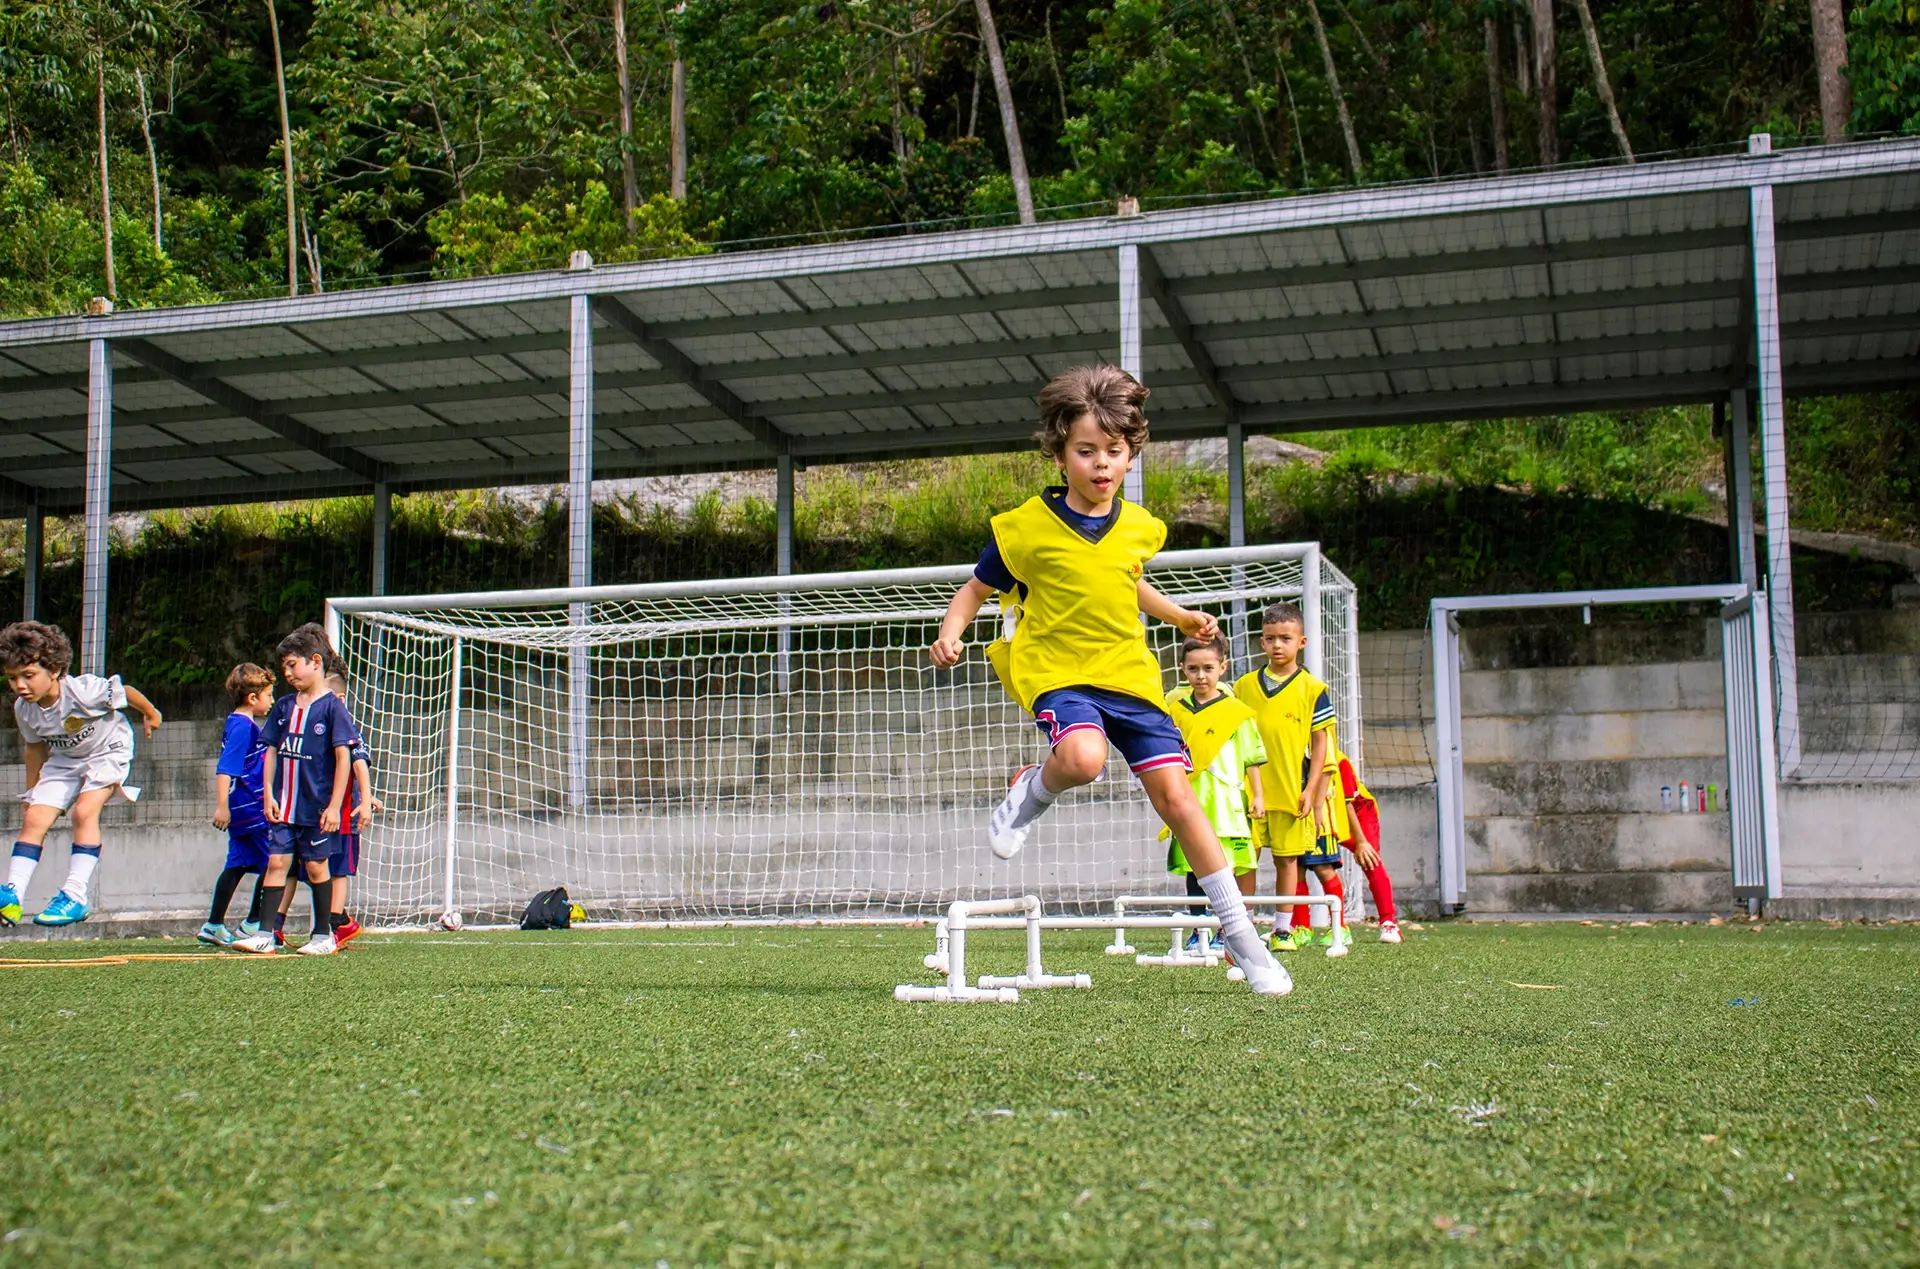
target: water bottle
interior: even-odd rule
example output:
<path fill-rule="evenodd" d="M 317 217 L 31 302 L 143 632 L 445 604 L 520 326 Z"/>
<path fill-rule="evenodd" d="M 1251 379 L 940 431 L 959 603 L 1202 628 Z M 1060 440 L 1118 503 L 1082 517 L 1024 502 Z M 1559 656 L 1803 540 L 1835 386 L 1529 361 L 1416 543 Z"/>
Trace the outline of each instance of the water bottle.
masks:
<path fill-rule="evenodd" d="M 1685 813 L 1691 810 L 1691 786 L 1689 782 L 1683 780 L 1680 785 L 1679 795 L 1680 811 Z"/>
<path fill-rule="evenodd" d="M 1661 808 L 1662 812 L 1671 812 L 1673 808 L 1673 792 L 1671 786 L 1663 785 L 1660 790 Z"/>

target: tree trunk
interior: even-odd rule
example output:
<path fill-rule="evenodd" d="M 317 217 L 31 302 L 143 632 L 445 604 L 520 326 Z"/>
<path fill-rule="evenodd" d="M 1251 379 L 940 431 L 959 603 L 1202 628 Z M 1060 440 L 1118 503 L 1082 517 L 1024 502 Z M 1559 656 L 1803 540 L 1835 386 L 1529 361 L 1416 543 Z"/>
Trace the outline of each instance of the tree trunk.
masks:
<path fill-rule="evenodd" d="M 163 252 L 162 218 L 162 196 L 157 164 L 157 153 L 151 130 L 152 109 L 142 70 L 136 68 L 136 82 L 139 90 L 142 129 L 149 158 L 153 208 L 153 238 L 156 255 Z"/>
<path fill-rule="evenodd" d="M 104 273 L 108 299 L 117 299 L 117 286 L 114 259 L 106 109 L 106 93 L 104 81 L 104 48 L 96 44 L 98 151 L 98 160 L 102 213 Z"/>
<path fill-rule="evenodd" d="M 1517 13 L 1513 18 L 1513 28 L 1516 81 L 1516 87 L 1523 98 L 1532 96 L 1531 65 L 1531 56 L 1529 44 Z"/>
<path fill-rule="evenodd" d="M 1488 86 L 1490 101 L 1495 171 L 1501 173 L 1507 172 L 1509 164 L 1508 135 L 1508 123 L 1500 56 L 1500 46 L 1497 21 L 1488 17 L 1484 23 L 1484 36 Z"/>
<path fill-rule="evenodd" d="M 980 40 L 986 50 L 998 100 L 1008 154 L 1009 168 L 1021 224 L 1035 224 L 1036 215 L 1012 91 L 991 9 L 990 0 L 975 0 Z"/>
<path fill-rule="evenodd" d="M 1850 112 L 1850 86 L 1845 74 L 1848 58 L 1842 0 L 1812 0 L 1812 23 L 1821 110 L 1823 141 L 1828 145 L 1844 143 Z"/>
<path fill-rule="evenodd" d="M 965 136 L 970 139 L 977 135 L 978 108 L 980 99 L 981 81 L 980 69 L 976 61 L 972 84 L 971 101 L 966 132 Z"/>
<path fill-rule="evenodd" d="M 1623 157 L 1631 164 L 1634 160 L 1634 156 L 1626 133 L 1618 112 L 1606 69 L 1598 32 L 1587 0 L 1573 0 L 1580 20 L 1588 54 L 1593 67 L 1597 94 L 1606 111 L 1610 127 Z"/>
<path fill-rule="evenodd" d="M 612 0 L 613 33 L 619 97 L 619 119 L 626 222 L 626 229 L 630 239 L 636 232 L 637 185 L 632 147 L 633 127 L 633 101 L 624 0 Z"/>
<path fill-rule="evenodd" d="M 1554 168 L 1558 163 L 1556 50 L 1553 5 L 1552 0 L 1531 0 L 1533 20 L 1533 57 L 1537 94 L 1537 120 L 1538 164 L 1544 168 Z"/>
<path fill-rule="evenodd" d="M 1270 156 L 1277 174 L 1282 170 L 1284 164 L 1269 132 L 1264 116 L 1264 111 L 1259 108 L 1257 100 L 1257 85 L 1250 59 L 1233 15 L 1231 7 L 1227 0 L 1221 0 L 1220 9 L 1235 43 L 1248 87 L 1249 104 L 1262 141 Z M 1064 112 L 1064 89 L 1062 92 Z"/>
<path fill-rule="evenodd" d="M 1364 181 L 1364 169 L 1351 116 L 1341 86 L 1322 17 L 1316 0 L 1307 0 L 1307 6 L 1322 57 L 1324 69 L 1342 130 L 1354 180 L 1358 183 Z"/>
<path fill-rule="evenodd" d="M 285 184 L 286 244 L 289 296 L 298 296 L 298 266 L 299 256 L 292 152 L 283 56 L 274 0 L 267 0 L 274 55 L 283 153 L 283 175 Z"/>

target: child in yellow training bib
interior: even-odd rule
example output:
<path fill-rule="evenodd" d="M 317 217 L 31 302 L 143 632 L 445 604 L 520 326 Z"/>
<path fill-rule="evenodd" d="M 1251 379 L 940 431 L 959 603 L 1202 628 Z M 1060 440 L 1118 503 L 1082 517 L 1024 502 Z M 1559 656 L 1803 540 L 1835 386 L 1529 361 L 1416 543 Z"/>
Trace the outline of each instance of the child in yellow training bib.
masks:
<path fill-rule="evenodd" d="M 1217 635 L 1211 640 L 1188 638 L 1181 645 L 1181 669 L 1187 684 L 1167 694 L 1166 704 L 1186 742 L 1193 769 L 1189 777 L 1199 804 L 1218 836 L 1242 895 L 1254 894 L 1257 860 L 1252 843 L 1252 820 L 1265 816 L 1264 800 L 1259 781 L 1248 779 L 1267 759 L 1252 710 L 1218 686 L 1230 658 L 1225 638 Z M 1204 894 L 1179 842 L 1169 835 L 1168 871 L 1185 877 L 1189 895 Z M 1199 932 L 1189 938 L 1188 951 L 1198 951 Z"/>
<path fill-rule="evenodd" d="M 1046 736 L 1052 750 L 1045 764 L 1024 767 L 988 821 L 988 841 L 996 857 L 1010 859 L 1022 849 L 1033 823 L 1067 790 L 1093 782 L 1105 768 L 1109 743 L 1124 755 L 1162 820 L 1176 836 L 1219 920 L 1222 938 L 1256 994 L 1285 995 L 1293 984 L 1254 931 L 1226 855 L 1187 778 L 1189 762 L 1180 730 L 1163 706 L 1161 668 L 1146 641 L 1140 613 L 1173 624 L 1189 637 L 1214 638 L 1219 628 L 1213 616 L 1176 605 L 1143 580 L 1145 564 L 1165 544 L 1166 526 L 1144 509 L 1119 497 L 1122 479 L 1147 439 L 1146 388 L 1117 366 L 1082 366 L 1057 375 L 1040 393 L 1040 447 L 1058 465 L 1065 482 L 992 519 L 992 537 L 971 577 L 953 597 L 929 653 L 936 666 L 951 667 L 964 655 L 962 636 L 995 591 L 1014 620 L 1013 636 L 990 645 L 988 654 L 1003 684 Z"/>

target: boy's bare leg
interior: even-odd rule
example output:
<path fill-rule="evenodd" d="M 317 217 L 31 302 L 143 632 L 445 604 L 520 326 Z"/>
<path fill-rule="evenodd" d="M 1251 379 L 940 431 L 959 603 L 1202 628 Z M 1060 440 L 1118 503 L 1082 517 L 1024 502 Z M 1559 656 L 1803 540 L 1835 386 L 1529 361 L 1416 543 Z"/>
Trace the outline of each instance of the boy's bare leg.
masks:
<path fill-rule="evenodd" d="M 1274 855 L 1276 871 L 1276 895 L 1287 896 L 1296 894 L 1301 878 L 1300 857 Z M 1279 932 L 1283 920 L 1287 920 L 1291 914 L 1297 913 L 1298 909 L 1279 908 L 1275 910 L 1274 931 Z"/>
<path fill-rule="evenodd" d="M 1107 743 L 1105 735 L 1092 729 L 1067 733 L 1053 749 L 1044 765 L 1023 771 L 989 821 L 988 832 L 991 847 L 998 858 L 1009 859 L 1023 847 L 1028 830 L 1061 793 L 1097 780 L 1106 763 Z"/>
<path fill-rule="evenodd" d="M 102 845 L 102 835 L 99 821 L 102 810 L 118 790 L 118 785 L 107 788 L 88 790 L 80 794 L 69 812 L 72 831 L 72 844 L 69 876 L 60 891 L 84 906 L 88 904 L 91 878 L 98 864 Z"/>
<path fill-rule="evenodd" d="M 1235 962 L 1246 972 L 1250 986 L 1261 995 L 1283 995 L 1292 990 L 1291 979 L 1269 953 L 1249 919 L 1224 850 L 1192 790 L 1185 770 L 1164 766 L 1141 774 L 1140 779 L 1153 805 L 1183 849 L 1194 874 L 1198 876 L 1221 927 L 1220 934 Z"/>
<path fill-rule="evenodd" d="M 1257 871 L 1249 871 L 1248 872 L 1236 874 L 1236 882 L 1243 897 L 1255 895 L 1257 888 Z"/>

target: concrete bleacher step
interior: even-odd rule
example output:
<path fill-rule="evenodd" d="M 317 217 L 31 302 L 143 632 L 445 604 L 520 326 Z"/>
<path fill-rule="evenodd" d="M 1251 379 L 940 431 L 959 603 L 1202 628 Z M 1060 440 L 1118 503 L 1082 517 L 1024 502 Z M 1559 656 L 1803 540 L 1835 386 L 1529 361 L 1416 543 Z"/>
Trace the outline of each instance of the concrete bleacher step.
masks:
<path fill-rule="evenodd" d="M 1506 912 L 1581 912 L 1688 913 L 1727 910 L 1733 903 L 1731 873 L 1725 868 L 1713 871 L 1627 871 L 1596 873 L 1468 874 L 1466 891 L 1469 911 Z"/>
<path fill-rule="evenodd" d="M 1476 766 L 1504 763 L 1621 761 L 1717 757 L 1725 754 L 1725 717 L 1719 709 L 1673 709 L 1598 713 L 1550 713 L 1515 716 L 1463 717 L 1461 728 L 1462 751 L 1466 764 Z"/>
<path fill-rule="evenodd" d="M 1504 874 L 1653 870 L 1707 871 L 1729 867 L 1730 825 L 1726 814 L 1595 814 L 1499 816 L 1470 819 L 1467 825 L 1467 862 L 1470 871 Z"/>
<path fill-rule="evenodd" d="M 1486 715 L 1582 715 L 1632 711 L 1698 710 L 1719 712 L 1724 706 L 1723 670 L 1717 660 L 1646 665 L 1561 667 L 1467 672 L 1461 677 L 1461 706 L 1463 717 Z"/>
<path fill-rule="evenodd" d="M 1725 757 L 1697 757 L 1681 759 L 1646 759 L 1631 761 L 1528 762 L 1466 765 L 1463 772 L 1465 808 L 1468 816 L 1661 813 L 1661 786 L 1669 786 L 1677 800 L 1682 780 L 1696 787 L 1701 780 L 1718 786 L 1718 806 L 1725 807 L 1726 769 Z"/>

